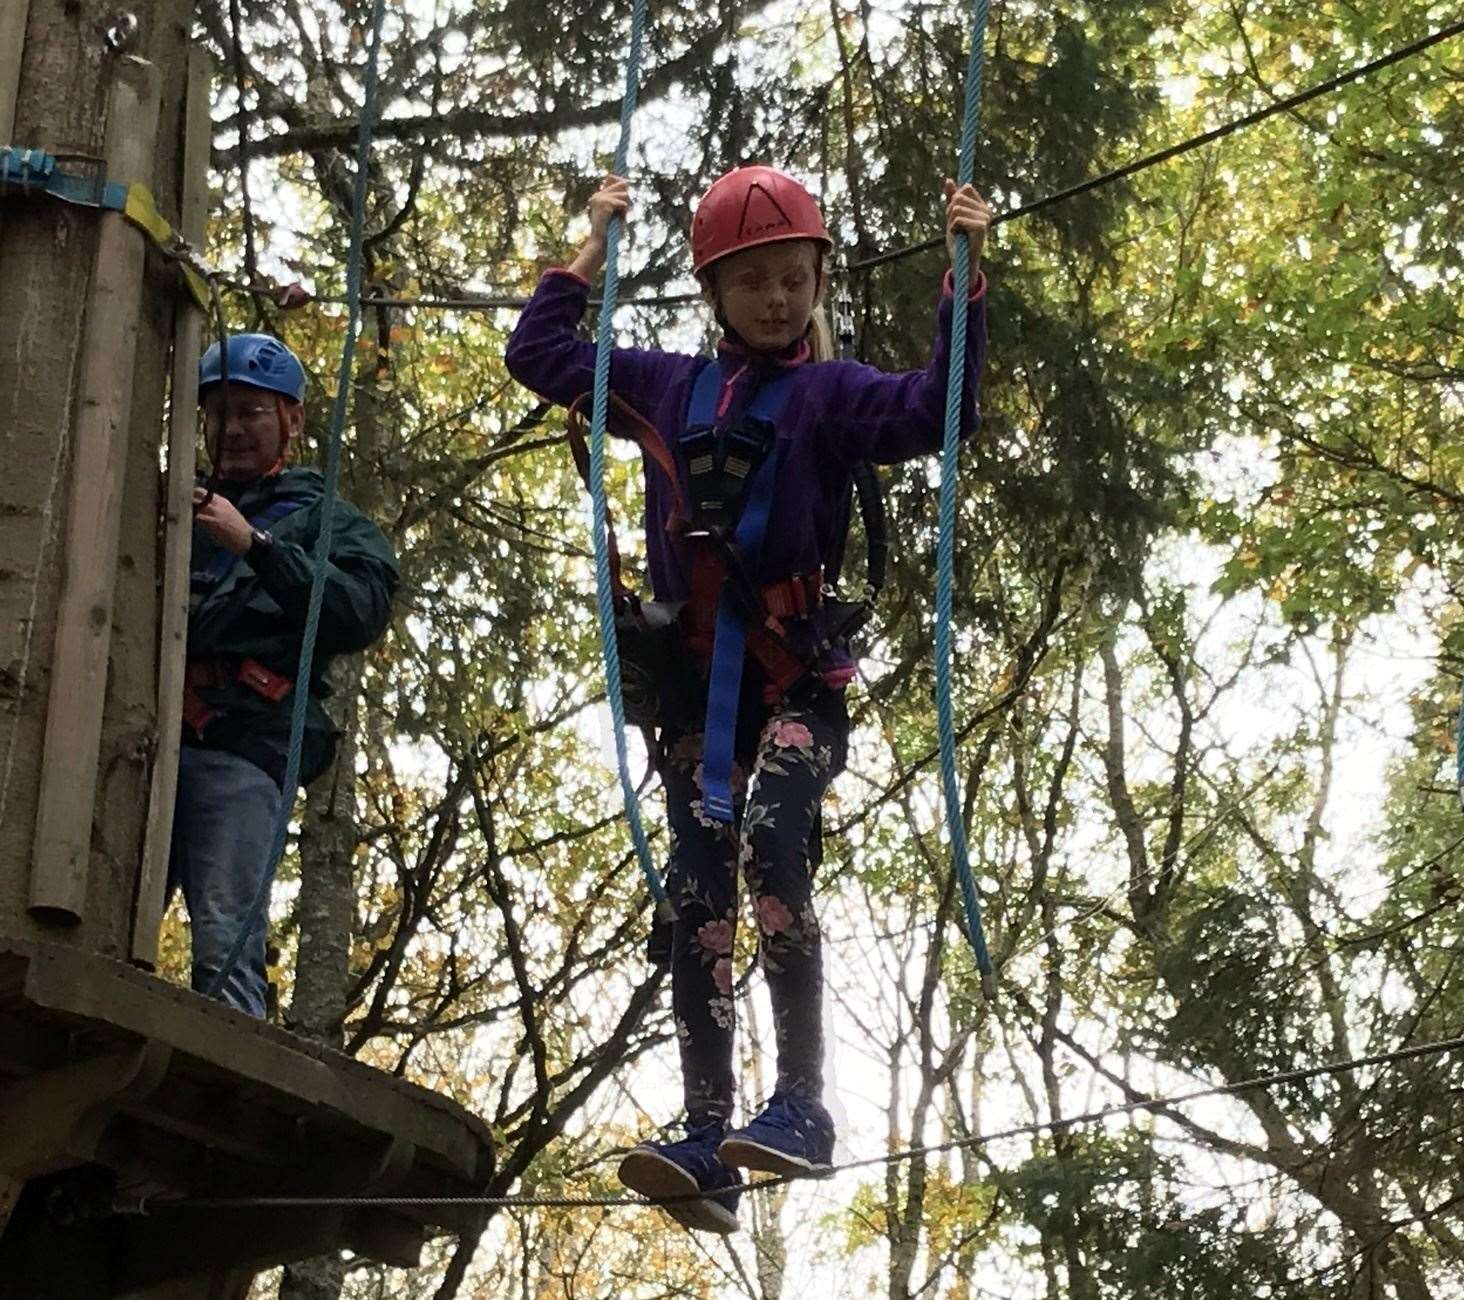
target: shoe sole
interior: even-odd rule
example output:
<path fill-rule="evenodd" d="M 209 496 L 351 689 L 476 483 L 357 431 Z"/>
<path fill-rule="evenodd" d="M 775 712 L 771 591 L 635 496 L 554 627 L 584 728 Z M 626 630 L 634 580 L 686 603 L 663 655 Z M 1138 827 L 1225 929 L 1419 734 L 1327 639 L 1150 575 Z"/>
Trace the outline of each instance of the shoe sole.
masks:
<path fill-rule="evenodd" d="M 634 1149 L 623 1158 L 618 1170 L 619 1180 L 630 1189 L 646 1197 L 688 1229 L 724 1235 L 736 1234 L 741 1225 L 735 1214 L 716 1202 L 704 1197 L 697 1199 L 670 1199 L 695 1196 L 701 1189 L 693 1176 L 679 1165 L 654 1151 Z"/>
<path fill-rule="evenodd" d="M 718 1146 L 717 1156 L 726 1166 L 794 1178 L 826 1178 L 833 1174 L 832 1166 L 825 1164 L 816 1164 L 801 1157 L 796 1157 L 746 1138 L 729 1137 Z"/>

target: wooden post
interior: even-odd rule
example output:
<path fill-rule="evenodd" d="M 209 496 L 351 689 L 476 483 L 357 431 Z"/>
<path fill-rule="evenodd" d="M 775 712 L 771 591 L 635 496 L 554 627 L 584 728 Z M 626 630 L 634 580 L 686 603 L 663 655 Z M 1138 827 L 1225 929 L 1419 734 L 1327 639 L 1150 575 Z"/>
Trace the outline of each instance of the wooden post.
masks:
<path fill-rule="evenodd" d="M 65 553 L 51 674 L 28 907 L 43 919 L 74 923 L 82 919 L 87 891 L 100 736 L 109 650 L 126 447 L 138 323 L 137 316 L 145 256 L 144 236 L 116 213 L 102 214 L 80 363 L 70 498 L 64 536 Z M 160 97 L 158 69 L 141 59 L 119 59 L 110 99 L 104 150 L 108 176 L 117 181 L 150 183 Z"/>
<path fill-rule="evenodd" d="M 6 0 L 0 7 L 0 147 L 19 143 L 13 139 L 14 119 L 19 89 L 19 79 L 30 0 Z"/>
<path fill-rule="evenodd" d="M 169 447 L 160 640 L 158 661 L 157 748 L 152 771 L 145 839 L 131 937 L 131 959 L 149 967 L 155 965 L 165 897 L 176 786 L 188 616 L 196 442 L 196 397 L 202 313 L 190 295 L 179 289 L 170 388 Z M 180 232 L 196 248 L 202 247 L 206 231 L 209 150 L 211 134 L 210 97 L 213 68 L 208 52 L 195 46 L 189 56 L 184 123 Z"/>

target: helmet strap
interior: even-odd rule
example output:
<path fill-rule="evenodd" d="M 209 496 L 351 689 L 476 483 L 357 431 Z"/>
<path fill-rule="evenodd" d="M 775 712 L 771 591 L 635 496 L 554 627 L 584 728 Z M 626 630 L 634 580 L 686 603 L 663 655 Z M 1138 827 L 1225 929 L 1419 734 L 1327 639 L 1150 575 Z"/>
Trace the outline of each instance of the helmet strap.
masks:
<path fill-rule="evenodd" d="M 274 462 L 262 477 L 271 478 L 282 472 L 285 467 L 291 440 L 290 426 L 288 418 L 291 409 L 282 395 L 275 394 L 277 420 L 280 431 L 280 437 L 277 456 Z"/>

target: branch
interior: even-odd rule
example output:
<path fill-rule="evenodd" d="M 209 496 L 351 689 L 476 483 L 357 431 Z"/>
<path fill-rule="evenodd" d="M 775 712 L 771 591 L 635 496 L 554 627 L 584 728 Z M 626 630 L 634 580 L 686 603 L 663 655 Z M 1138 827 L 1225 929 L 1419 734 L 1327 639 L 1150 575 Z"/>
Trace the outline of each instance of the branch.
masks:
<path fill-rule="evenodd" d="M 505 113 L 464 105 L 446 113 L 420 113 L 379 120 L 373 130 L 374 139 L 434 142 L 446 139 L 471 140 L 489 137 L 504 140 L 553 137 L 569 130 L 610 124 L 619 121 L 621 102 L 619 94 L 584 106 Z M 349 149 L 359 131 L 359 118 L 353 116 L 322 123 L 300 123 L 298 109 L 280 106 L 279 113 L 291 126 L 250 143 L 250 157 L 258 158 L 328 149 Z M 663 97 L 680 84 L 690 71 L 706 66 L 728 36 L 728 20 L 724 17 L 694 41 L 678 56 L 659 66 L 642 81 L 639 97 L 642 106 Z M 238 146 L 213 150 L 212 165 L 221 170 L 236 164 Z M 736 7 L 735 18 L 742 20 L 768 7 L 773 0 L 749 0 L 748 5 Z M 238 123 L 232 118 L 216 124 L 221 132 L 237 131 Z"/>
<path fill-rule="evenodd" d="M 1131 910 L 1136 921 L 1143 923 L 1152 910 L 1153 890 L 1143 883 L 1151 874 L 1142 819 L 1133 801 L 1126 774 L 1124 704 L 1122 694 L 1123 681 L 1116 653 L 1116 624 L 1110 623 L 1101 637 L 1099 648 L 1103 666 L 1108 727 L 1103 757 L 1111 806 L 1126 844 L 1129 866 L 1129 898 Z"/>

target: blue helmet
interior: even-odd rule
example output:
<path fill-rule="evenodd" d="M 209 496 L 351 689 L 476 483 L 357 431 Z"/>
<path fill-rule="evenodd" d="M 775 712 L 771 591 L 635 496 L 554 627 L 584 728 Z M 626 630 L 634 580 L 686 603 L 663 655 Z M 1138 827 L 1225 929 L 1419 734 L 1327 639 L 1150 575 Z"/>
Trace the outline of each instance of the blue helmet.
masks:
<path fill-rule="evenodd" d="M 278 393 L 297 402 L 303 402 L 305 387 L 305 372 L 298 358 L 281 341 L 270 335 L 259 333 L 231 334 L 228 339 L 228 378 L 230 383 L 238 382 Z M 200 397 L 205 387 L 222 381 L 220 344 L 216 341 L 202 357 L 199 373 Z"/>

